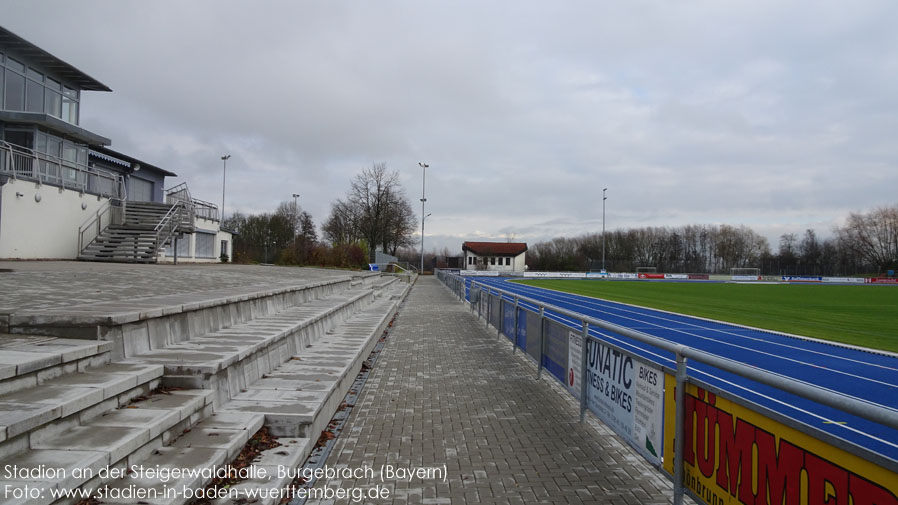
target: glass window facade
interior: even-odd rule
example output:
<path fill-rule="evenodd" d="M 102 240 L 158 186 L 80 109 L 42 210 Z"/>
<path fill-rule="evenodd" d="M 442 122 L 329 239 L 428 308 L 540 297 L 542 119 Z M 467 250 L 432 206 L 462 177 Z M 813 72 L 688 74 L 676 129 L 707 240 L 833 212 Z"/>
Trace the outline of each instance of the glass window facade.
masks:
<path fill-rule="evenodd" d="M 79 89 L 71 88 L 35 69 L 27 66 L 14 58 L 4 57 L 0 53 L 0 109 L 12 111 L 23 111 L 49 114 L 75 125 L 79 125 L 80 93 Z"/>
<path fill-rule="evenodd" d="M 24 110 L 25 100 L 25 79 L 24 75 L 19 74 L 7 67 L 5 71 L 4 109 L 14 111 L 19 111 Z"/>

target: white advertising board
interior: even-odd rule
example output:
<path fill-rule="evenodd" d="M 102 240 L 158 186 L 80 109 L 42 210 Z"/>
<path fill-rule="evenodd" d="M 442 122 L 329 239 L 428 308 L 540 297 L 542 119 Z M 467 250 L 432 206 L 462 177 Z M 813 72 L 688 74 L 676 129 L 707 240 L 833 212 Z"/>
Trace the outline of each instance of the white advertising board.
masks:
<path fill-rule="evenodd" d="M 662 446 L 664 375 L 659 368 L 634 356 L 614 349 L 591 338 L 587 345 L 587 376 L 588 380 L 587 405 L 597 416 L 652 463 L 660 465 Z"/>
<path fill-rule="evenodd" d="M 475 270 L 462 270 L 459 275 L 466 276 L 470 276 L 491 277 L 499 277 L 499 271 Z"/>
<path fill-rule="evenodd" d="M 524 272 L 524 277 L 533 278 L 586 278 L 587 274 L 584 272 Z"/>

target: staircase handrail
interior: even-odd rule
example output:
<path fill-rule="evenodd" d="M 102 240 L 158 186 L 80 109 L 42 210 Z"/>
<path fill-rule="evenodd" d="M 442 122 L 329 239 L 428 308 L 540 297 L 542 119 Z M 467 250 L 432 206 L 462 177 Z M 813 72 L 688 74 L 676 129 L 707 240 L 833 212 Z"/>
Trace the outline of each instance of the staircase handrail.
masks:
<path fill-rule="evenodd" d="M 83 254 L 87 247 L 92 243 L 111 225 L 120 225 L 125 222 L 126 208 L 126 200 L 117 198 L 110 198 L 100 206 L 94 214 L 90 216 L 79 226 L 78 235 L 78 247 L 79 255 Z M 90 235 L 90 240 L 84 239 Z M 93 233 L 92 237 L 89 233 Z"/>
<path fill-rule="evenodd" d="M 188 206 L 182 201 L 176 201 L 172 206 L 160 220 L 154 228 L 155 237 L 154 256 L 158 254 L 159 250 L 178 232 L 182 223 L 183 215 Z"/>
<path fill-rule="evenodd" d="M 185 209 L 181 214 L 182 223 L 189 227 L 193 227 L 195 220 L 196 206 L 185 181 L 175 186 L 166 190 L 166 203 L 181 203 Z"/>

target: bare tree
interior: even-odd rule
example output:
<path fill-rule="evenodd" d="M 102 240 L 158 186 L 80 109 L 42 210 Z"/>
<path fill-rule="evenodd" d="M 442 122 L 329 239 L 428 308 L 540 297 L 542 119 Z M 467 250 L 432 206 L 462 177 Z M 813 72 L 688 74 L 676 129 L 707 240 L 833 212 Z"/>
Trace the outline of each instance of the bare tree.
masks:
<path fill-rule="evenodd" d="M 322 232 L 325 239 L 333 245 L 342 245 L 354 243 L 361 239 L 359 224 L 359 217 L 355 208 L 348 202 L 339 199 L 331 204 L 331 213 L 325 222 L 322 227 Z"/>
<path fill-rule="evenodd" d="M 840 237 L 846 245 L 871 265 L 882 270 L 895 267 L 898 263 L 898 205 L 890 207 L 880 207 L 867 214 L 851 213 L 848 218 L 846 225 L 838 231 Z"/>
<path fill-rule="evenodd" d="M 387 253 L 394 254 L 400 248 L 411 245 L 414 232 L 416 219 L 410 203 L 399 181 L 398 171 L 388 172 L 385 163 L 375 163 L 372 167 L 364 170 L 353 179 L 345 201 L 338 200 L 332 204 L 331 214 L 323 226 L 324 235 L 333 244 L 344 244 L 363 240 L 368 246 L 370 255 L 378 246 Z"/>

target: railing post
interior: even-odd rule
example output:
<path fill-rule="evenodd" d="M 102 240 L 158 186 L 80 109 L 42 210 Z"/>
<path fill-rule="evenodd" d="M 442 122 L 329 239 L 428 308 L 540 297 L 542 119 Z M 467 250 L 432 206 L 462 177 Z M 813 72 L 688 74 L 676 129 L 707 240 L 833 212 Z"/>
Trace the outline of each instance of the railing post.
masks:
<path fill-rule="evenodd" d="M 518 296 L 515 296 L 515 301 L 513 310 L 514 324 L 514 332 L 512 340 L 513 344 L 513 354 L 515 353 L 518 347 L 518 328 L 519 330 L 518 315 L 519 301 Z"/>
<path fill-rule="evenodd" d="M 497 339 L 501 337 L 502 328 L 504 325 L 504 315 L 503 306 L 504 300 L 501 291 L 498 295 L 498 311 L 497 318 L 498 322 L 497 327 Z"/>
<path fill-rule="evenodd" d="M 491 306 L 492 306 L 490 298 L 490 293 L 488 288 L 486 291 L 487 315 L 485 324 L 487 329 L 488 328 L 491 315 Z M 484 291 L 485 290 L 481 289 L 481 303 L 480 307 L 482 307 Z"/>
<path fill-rule="evenodd" d="M 545 349 L 545 322 L 544 307 L 540 304 L 539 317 L 540 322 L 539 337 L 538 371 L 537 379 L 540 379 L 542 374 L 543 368 L 543 357 Z"/>
<path fill-rule="evenodd" d="M 579 422 L 584 423 L 587 407 L 587 377 L 588 373 L 587 368 L 588 341 L 589 337 L 588 333 L 589 327 L 589 323 L 584 321 L 582 324 L 581 347 L 581 361 L 580 406 L 580 413 Z"/>
<path fill-rule="evenodd" d="M 687 381 L 687 359 L 682 353 L 682 348 L 676 355 L 675 417 L 674 462 L 674 505 L 682 505 L 685 490 L 684 487 L 684 462 L 683 462 L 685 431 L 685 392 Z"/>

